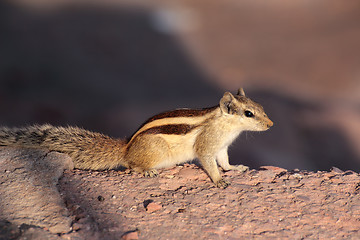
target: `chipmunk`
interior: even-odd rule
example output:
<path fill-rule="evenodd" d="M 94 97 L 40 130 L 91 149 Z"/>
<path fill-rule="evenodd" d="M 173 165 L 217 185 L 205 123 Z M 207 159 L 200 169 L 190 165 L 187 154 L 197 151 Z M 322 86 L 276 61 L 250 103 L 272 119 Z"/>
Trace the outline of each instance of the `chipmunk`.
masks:
<path fill-rule="evenodd" d="M 232 170 L 246 171 L 248 167 L 241 165 L 230 165 L 228 157 L 228 147 L 239 135 L 243 131 L 265 131 L 274 124 L 266 115 L 261 105 L 246 97 L 242 87 L 236 95 L 225 92 L 218 105 L 213 107 L 201 109 L 182 109 L 161 113 L 150 118 L 127 140 L 115 139 L 102 134 L 89 131 L 76 127 L 56 127 L 49 125 L 37 125 L 20 128 L 0 127 L 0 146 L 12 146 L 30 148 L 43 148 L 68 154 L 73 159 L 75 168 L 96 170 L 115 169 L 121 166 L 132 169 L 149 177 L 153 177 L 158 175 L 157 169 L 164 168 L 189 161 L 197 158 L 205 171 L 217 187 L 226 187 L 230 184 L 220 176 L 217 164 L 225 171 Z"/>

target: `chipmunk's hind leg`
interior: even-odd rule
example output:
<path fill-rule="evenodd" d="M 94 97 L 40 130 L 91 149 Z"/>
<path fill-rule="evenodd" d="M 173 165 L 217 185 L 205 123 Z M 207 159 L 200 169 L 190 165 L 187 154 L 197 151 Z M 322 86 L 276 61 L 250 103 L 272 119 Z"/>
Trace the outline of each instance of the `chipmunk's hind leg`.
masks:
<path fill-rule="evenodd" d="M 144 177 L 151 177 L 149 178 L 157 177 L 159 173 L 158 172 L 156 169 L 149 169 L 147 170 L 142 167 L 139 167 L 134 166 L 130 167 L 130 169 L 136 172 L 144 175 Z"/>
<path fill-rule="evenodd" d="M 148 135 L 150 136 L 141 136 L 141 138 L 137 138 L 132 141 L 128 149 L 125 157 L 127 162 L 129 163 L 129 168 L 130 168 L 137 172 L 144 174 L 145 177 L 154 177 L 158 176 L 158 171 L 154 167 L 158 165 L 161 162 L 166 160 L 169 156 L 169 151 L 168 146 L 164 139 L 158 136 Z"/>
<path fill-rule="evenodd" d="M 144 174 L 145 177 L 157 177 L 159 173 L 158 172 L 156 169 L 152 169 L 145 171 Z"/>

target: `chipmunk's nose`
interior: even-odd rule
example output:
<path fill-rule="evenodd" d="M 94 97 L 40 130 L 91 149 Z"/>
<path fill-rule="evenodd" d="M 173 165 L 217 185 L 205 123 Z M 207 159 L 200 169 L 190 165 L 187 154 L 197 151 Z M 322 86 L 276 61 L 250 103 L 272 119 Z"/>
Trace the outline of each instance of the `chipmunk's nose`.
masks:
<path fill-rule="evenodd" d="M 268 123 L 267 124 L 268 129 L 269 128 L 273 126 L 275 124 L 269 119 Z"/>

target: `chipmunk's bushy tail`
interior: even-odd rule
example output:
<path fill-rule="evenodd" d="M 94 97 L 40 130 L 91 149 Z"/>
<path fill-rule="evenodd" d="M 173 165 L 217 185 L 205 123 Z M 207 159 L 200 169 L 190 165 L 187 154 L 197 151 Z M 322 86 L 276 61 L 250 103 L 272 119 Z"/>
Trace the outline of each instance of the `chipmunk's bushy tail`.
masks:
<path fill-rule="evenodd" d="M 121 166 L 128 167 L 126 163 L 123 161 L 126 147 L 126 142 L 118 139 L 114 139 L 102 134 L 89 131 L 76 127 L 56 127 L 49 125 L 36 125 L 20 128 L 14 128 L 0 127 L 0 146 L 11 146 L 29 148 L 43 148 L 52 151 L 56 151 L 68 154 L 73 158 L 75 168 L 84 169 L 91 169 L 95 170 L 112 169 L 117 168 Z"/>

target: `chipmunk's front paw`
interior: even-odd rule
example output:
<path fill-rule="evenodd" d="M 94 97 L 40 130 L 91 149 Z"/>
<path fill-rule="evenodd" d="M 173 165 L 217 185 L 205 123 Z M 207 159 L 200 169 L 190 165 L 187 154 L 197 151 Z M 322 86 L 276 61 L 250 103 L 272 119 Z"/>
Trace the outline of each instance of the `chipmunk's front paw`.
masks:
<path fill-rule="evenodd" d="M 147 177 L 152 177 L 150 178 L 154 177 L 157 177 L 159 173 L 158 172 L 156 169 L 151 169 L 149 170 L 144 172 L 144 176 Z"/>
<path fill-rule="evenodd" d="M 230 182 L 227 181 L 223 179 L 221 179 L 214 184 L 219 188 L 225 188 L 230 185 Z"/>
<path fill-rule="evenodd" d="M 249 170 L 249 167 L 244 165 L 233 165 L 231 169 L 232 170 L 240 171 L 241 172 L 245 172 Z"/>

